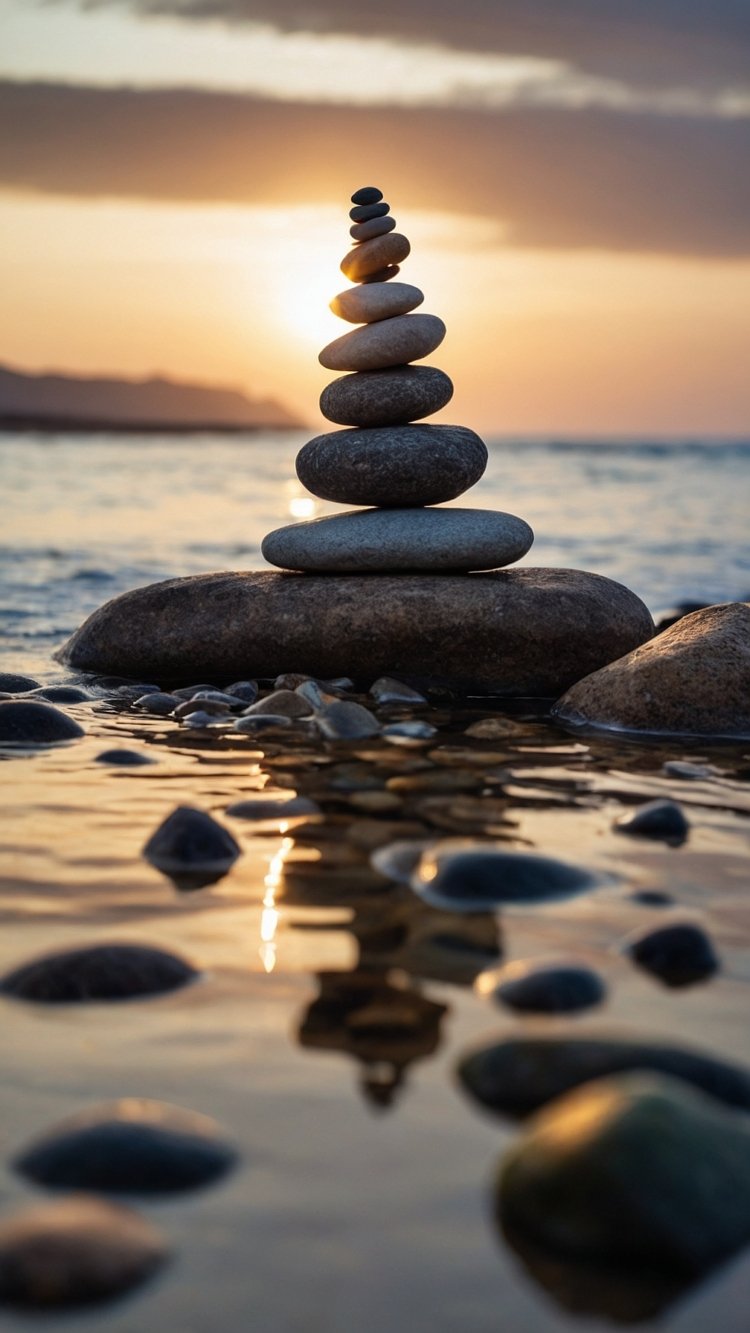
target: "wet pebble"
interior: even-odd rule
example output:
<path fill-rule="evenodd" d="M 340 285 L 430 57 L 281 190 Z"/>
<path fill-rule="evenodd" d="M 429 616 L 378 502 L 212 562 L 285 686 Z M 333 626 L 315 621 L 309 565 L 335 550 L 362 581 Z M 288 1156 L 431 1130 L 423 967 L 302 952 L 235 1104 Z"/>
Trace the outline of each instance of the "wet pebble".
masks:
<path fill-rule="evenodd" d="M 79 738 L 86 734 L 81 726 L 59 709 L 47 703 L 22 700 L 0 701 L 0 744 L 13 746 L 54 744 Z"/>
<path fill-rule="evenodd" d="M 198 695 L 191 699 L 178 704 L 174 711 L 175 718 L 182 720 L 198 715 L 210 717 L 228 717 L 230 710 L 230 705 L 222 701 L 215 701 Z M 241 701 L 236 700 L 233 707 L 243 707 Z"/>
<path fill-rule="evenodd" d="M 11 693 L 11 694 L 27 692 L 39 688 L 41 684 L 36 680 L 27 676 L 15 673 L 7 672 L 0 672 L 0 691 Z"/>
<path fill-rule="evenodd" d="M 378 705 L 395 704 L 401 703 L 413 705 L 426 705 L 428 701 L 422 694 L 394 678 L 388 677 L 381 677 L 371 685 L 369 692 Z"/>
<path fill-rule="evenodd" d="M 290 718 L 309 717 L 313 710 L 312 706 L 306 698 L 295 690 L 281 688 L 275 691 L 254 703 L 244 710 L 243 716 L 253 716 L 259 714 L 265 714 L 282 715 Z"/>
<path fill-rule="evenodd" d="M 144 1281 L 165 1262 L 169 1252 L 162 1234 L 150 1223 L 131 1210 L 104 1201 L 80 1196 L 26 1209 L 0 1223 L 0 1303 L 37 1309 L 52 1309 L 87 1305 L 112 1298 Z"/>
<path fill-rule="evenodd" d="M 523 730 L 522 726 L 516 721 L 510 718 L 502 717 L 489 717 L 477 721 L 471 724 L 466 728 L 465 735 L 476 739 L 495 740 L 518 736 Z"/>
<path fill-rule="evenodd" d="M 209 705 L 222 705 L 227 709 L 238 709 L 242 707 L 244 702 L 236 696 L 224 691 L 207 689 L 196 692 L 187 703 L 199 703 L 203 706 Z M 184 704 L 179 706 L 184 707 Z"/>
<path fill-rule="evenodd" d="M 253 703 L 257 699 L 259 691 L 258 685 L 256 681 L 238 681 L 230 685 L 226 688 L 225 693 L 239 699 L 247 704 Z"/>
<path fill-rule="evenodd" d="M 673 845 L 678 845 L 685 841 L 689 832 L 689 823 L 680 806 L 675 802 L 668 800 L 656 800 L 645 804 L 633 812 L 629 812 L 617 819 L 614 826 L 616 831 L 634 836 L 643 837 L 665 841 Z"/>
<path fill-rule="evenodd" d="M 606 985 L 597 972 L 582 963 L 537 959 L 510 963 L 499 971 L 483 974 L 476 982 L 478 991 L 515 1010 L 534 1013 L 556 1013 L 581 1011 L 600 1003 L 606 996 Z"/>
<path fill-rule="evenodd" d="M 293 719 L 286 715 L 276 714 L 269 714 L 261 712 L 261 713 L 240 717 L 233 723 L 233 731 L 238 733 L 251 735 L 265 731 L 283 730 L 292 727 Z"/>
<path fill-rule="evenodd" d="M 334 740 L 360 739 L 375 735 L 380 729 L 380 724 L 373 714 L 363 706 L 351 701 L 335 701 L 319 711 L 316 719 L 319 729 L 327 739 Z"/>
<path fill-rule="evenodd" d="M 643 1265 L 655 1271 L 673 1270 L 691 1280 L 750 1241 L 750 1130 L 745 1118 L 673 1079 L 633 1074 L 587 1084 L 550 1105 L 505 1155 L 498 1179 L 502 1221 L 558 1251 L 605 1263 Z"/>
<path fill-rule="evenodd" d="M 231 834 L 206 812 L 189 806 L 179 806 L 168 816 L 145 844 L 142 855 L 154 866 L 171 877 L 180 876 L 195 871 L 211 877 L 207 882 L 224 875 L 241 853 L 241 849 Z"/>
<path fill-rule="evenodd" d="M 719 961 L 709 936 L 699 925 L 689 922 L 668 924 L 625 941 L 624 951 L 642 968 L 658 977 L 668 986 L 678 988 L 705 980 L 719 969 Z"/>
<path fill-rule="evenodd" d="M 105 764 L 122 767 L 134 767 L 151 765 L 156 762 L 154 758 L 141 752 L 124 748 L 116 748 L 102 752 L 95 758 L 95 762 Z"/>
<path fill-rule="evenodd" d="M 711 764 L 700 764 L 687 761 L 676 760 L 665 762 L 662 771 L 668 776 L 686 780 L 704 780 L 721 775 L 721 770 Z"/>
<path fill-rule="evenodd" d="M 163 717 L 172 715 L 181 702 L 176 695 L 160 693 L 148 693 L 132 702 L 132 710 L 154 716 Z"/>
<path fill-rule="evenodd" d="M 64 1121 L 33 1142 L 13 1161 L 14 1168 L 22 1175 L 47 1188 L 130 1194 L 156 1194 L 184 1191 L 204 1186 L 224 1175 L 237 1158 L 234 1150 L 225 1142 L 215 1122 L 205 1116 L 160 1102 L 131 1098 L 94 1107 Z"/>
<path fill-rule="evenodd" d="M 76 1003 L 105 1000 L 121 1000 L 164 993 L 177 989 L 195 980 L 199 974 L 191 964 L 176 954 L 148 946 L 113 943 L 63 951 L 44 955 L 18 967 L 2 978 L 0 992 L 13 998 L 40 1003 Z"/>
<path fill-rule="evenodd" d="M 411 881 L 413 889 L 426 901 L 434 905 L 459 911 L 486 911 L 505 904 L 519 903 L 530 904 L 573 896 L 596 886 L 596 877 L 582 867 L 529 852 L 507 850 L 479 845 L 476 849 L 463 851 L 432 849 L 425 853 Z"/>
<path fill-rule="evenodd" d="M 188 705 L 190 711 L 179 719 L 184 727 L 191 730 L 221 729 L 230 725 L 233 720 L 225 709 L 217 713 L 206 711 L 198 706 L 194 708 Z"/>
<path fill-rule="evenodd" d="M 681 1079 L 730 1106 L 750 1110 L 750 1074 L 741 1067 L 688 1048 L 627 1038 L 601 1036 L 575 1037 L 563 1035 L 513 1038 L 470 1050 L 459 1062 L 458 1073 L 464 1088 L 484 1106 L 511 1116 L 523 1117 L 575 1087 L 595 1079 L 631 1071 L 650 1071 Z"/>
<path fill-rule="evenodd" d="M 209 684 L 203 683 L 184 687 L 177 688 L 170 692 L 176 699 L 183 700 L 187 700 L 191 699 L 197 694 L 204 692 L 212 693 L 216 690 L 216 686 Z"/>
<path fill-rule="evenodd" d="M 320 816 L 321 812 L 317 803 L 309 798 L 298 796 L 286 799 L 275 799 L 259 794 L 258 796 L 236 802 L 228 807 L 226 813 L 235 818 L 253 821 L 283 821 L 293 818 Z"/>
<path fill-rule="evenodd" d="M 384 726 L 381 732 L 382 738 L 391 744 L 406 746 L 418 746 L 429 741 L 435 736 L 437 729 L 429 723 L 418 720 L 405 720 Z"/>
<path fill-rule="evenodd" d="M 674 898 L 667 892 L 660 890 L 645 889 L 636 891 L 630 895 L 631 900 L 645 906 L 657 908 L 670 906 L 674 902 Z"/>
<path fill-rule="evenodd" d="M 91 696 L 83 689 L 77 686 L 59 685 L 41 687 L 33 692 L 33 697 L 54 703 L 69 704 L 74 704 L 86 702 L 91 702 Z"/>

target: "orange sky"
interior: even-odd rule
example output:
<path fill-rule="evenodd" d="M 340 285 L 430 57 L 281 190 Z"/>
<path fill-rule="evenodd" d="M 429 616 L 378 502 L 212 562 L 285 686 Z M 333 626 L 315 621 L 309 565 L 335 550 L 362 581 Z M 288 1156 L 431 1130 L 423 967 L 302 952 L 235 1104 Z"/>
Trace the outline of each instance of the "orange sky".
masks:
<path fill-rule="evenodd" d="M 0 20 L 11 40 L 0 44 L 0 110 L 11 115 L 16 132 L 0 151 L 3 316 L 0 359 L 19 368 L 195 377 L 277 396 L 317 426 L 317 394 L 331 376 L 316 364 L 319 347 L 346 330 L 327 310 L 327 301 L 347 284 L 337 269 L 348 243 L 347 194 L 365 182 L 381 185 L 413 247 L 403 275 L 424 289 L 426 309 L 444 317 L 449 336 L 432 359 L 455 379 L 455 399 L 443 414 L 485 431 L 630 434 L 741 434 L 749 432 L 750 259 L 743 185 L 737 169 L 750 121 L 738 92 L 730 104 L 720 81 L 708 90 L 698 68 L 670 73 L 689 111 L 674 114 L 675 89 L 669 81 L 647 89 L 548 56 L 460 51 L 448 47 L 372 46 L 372 35 L 302 36 L 246 25 L 211 25 L 203 73 L 196 55 L 199 23 L 141 19 L 125 1 L 90 14 L 71 0 L 48 6 L 0 0 Z M 532 105 L 525 101 L 531 76 L 538 82 Z M 349 63 L 348 80 L 340 77 L 343 51 Z M 360 68 L 357 105 L 351 79 Z M 108 37 L 97 59 L 96 35 Z M 92 36 L 88 58 L 80 33 Z"/>

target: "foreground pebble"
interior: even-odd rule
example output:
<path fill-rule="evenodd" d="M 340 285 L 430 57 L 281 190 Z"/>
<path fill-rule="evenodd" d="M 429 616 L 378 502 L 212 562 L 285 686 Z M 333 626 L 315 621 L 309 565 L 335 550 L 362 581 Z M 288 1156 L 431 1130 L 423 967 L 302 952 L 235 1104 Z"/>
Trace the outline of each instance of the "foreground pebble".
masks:
<path fill-rule="evenodd" d="M 488 456 L 485 444 L 472 430 L 458 426 L 437 426 L 426 424 L 408 424 L 386 428 L 366 428 L 336 431 L 313 438 L 301 450 L 296 459 L 297 476 L 306 488 L 321 498 L 352 505 L 410 507 L 437 504 L 456 498 L 478 481 L 484 472 Z"/>
<path fill-rule="evenodd" d="M 411 881 L 412 888 L 426 901 L 441 908 L 457 911 L 487 911 L 505 904 L 519 903 L 530 904 L 574 896 L 596 886 L 598 879 L 584 868 L 533 853 L 493 848 L 480 843 L 475 850 L 455 850 L 438 846 L 427 850 L 422 857 Z"/>
<path fill-rule="evenodd" d="M 97 755 L 94 762 L 119 767 L 132 767 L 147 766 L 154 763 L 155 759 L 150 756 L 137 751 L 121 748 L 115 748 L 104 751 Z"/>
<path fill-rule="evenodd" d="M 580 1036 L 514 1038 L 476 1048 L 463 1057 L 458 1066 L 458 1074 L 466 1090 L 483 1105 L 512 1116 L 525 1116 L 572 1089 L 591 1080 L 631 1071 L 649 1071 L 681 1079 L 728 1105 L 750 1110 L 750 1074 L 741 1068 L 689 1048 L 602 1036 Z"/>
<path fill-rule="evenodd" d="M 0 701 L 0 745 L 10 745 L 14 746 L 55 744 L 80 738 L 85 734 L 83 728 L 59 709 L 47 703 L 21 700 Z"/>
<path fill-rule="evenodd" d="M 689 831 L 689 823 L 681 807 L 675 802 L 668 800 L 656 800 L 645 804 L 633 812 L 629 812 L 617 819 L 614 826 L 616 831 L 633 836 L 665 841 L 673 845 L 680 845 L 687 838 Z"/>
<path fill-rule="evenodd" d="M 29 1208 L 0 1223 L 0 1304 L 43 1310 L 81 1306 L 111 1299 L 143 1282 L 167 1261 L 168 1251 L 164 1237 L 154 1226 L 128 1208 L 83 1196 Z"/>
<path fill-rule="evenodd" d="M 179 806 L 167 817 L 144 846 L 142 853 L 146 860 L 172 878 L 196 874 L 210 883 L 226 874 L 241 853 L 241 848 L 231 834 L 206 812 L 187 806 Z"/>
<path fill-rule="evenodd" d="M 550 1013 L 577 1012 L 599 1004 L 606 997 L 606 986 L 602 978 L 592 969 L 580 963 L 548 960 L 526 960 L 512 963 L 494 972 L 485 973 L 477 979 L 476 987 L 480 994 L 488 996 L 514 1010 L 531 1013 Z"/>
<path fill-rule="evenodd" d="M 746 1119 L 674 1079 L 630 1075 L 591 1083 L 557 1100 L 535 1119 L 521 1139 L 512 1146 L 502 1162 L 497 1188 L 503 1221 L 555 1250 L 603 1261 L 672 1269 L 689 1277 L 720 1262 L 750 1241 L 750 1130 Z"/>
<path fill-rule="evenodd" d="M 286 526 L 267 534 L 262 543 L 262 554 L 269 563 L 289 570 L 348 573 L 380 572 L 385 573 L 491 570 L 506 566 L 521 558 L 533 543 L 533 531 L 522 519 L 499 511 L 455 508 L 377 508 L 339 513 Z"/>
<path fill-rule="evenodd" d="M 33 1142 L 13 1161 L 14 1168 L 22 1175 L 47 1188 L 113 1193 L 152 1194 L 179 1192 L 204 1186 L 224 1175 L 237 1159 L 234 1149 L 225 1143 L 215 1122 L 207 1117 L 161 1102 L 131 1098 L 94 1107 L 64 1121 Z"/>
<path fill-rule="evenodd" d="M 673 923 L 639 934 L 625 943 L 624 950 L 641 968 L 660 978 L 666 985 L 676 988 L 687 986 L 705 980 L 718 971 L 720 964 L 711 940 L 703 928 L 691 922 L 683 923 Z"/>
<path fill-rule="evenodd" d="M 42 956 L 11 971 L 0 982 L 0 992 L 18 999 L 42 1003 L 76 1003 L 90 1001 L 129 999 L 168 992 L 192 982 L 198 974 L 192 965 L 178 955 L 156 948 L 139 945 L 110 944 L 63 951 Z"/>

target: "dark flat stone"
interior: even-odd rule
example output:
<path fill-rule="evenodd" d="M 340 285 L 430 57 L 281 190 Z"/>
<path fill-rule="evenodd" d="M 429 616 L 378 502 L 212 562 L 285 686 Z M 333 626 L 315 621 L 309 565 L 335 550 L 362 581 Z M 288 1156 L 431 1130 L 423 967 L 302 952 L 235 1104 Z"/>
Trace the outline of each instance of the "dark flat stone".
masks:
<path fill-rule="evenodd" d="M 163 1194 L 200 1188 L 223 1176 L 236 1160 L 236 1152 L 222 1139 L 217 1124 L 206 1117 L 164 1103 L 131 1098 L 95 1107 L 60 1123 L 30 1145 L 13 1161 L 14 1168 L 22 1175 L 48 1188 L 124 1194 Z"/>
<path fill-rule="evenodd" d="M 592 1080 L 632 1071 L 650 1071 L 681 1079 L 729 1106 L 750 1110 L 750 1074 L 742 1068 L 698 1051 L 671 1045 L 603 1036 L 574 1037 L 562 1035 L 557 1037 L 513 1038 L 472 1050 L 462 1058 L 458 1066 L 458 1074 L 465 1089 L 484 1106 L 511 1116 L 524 1117 L 572 1089 Z"/>
<path fill-rule="evenodd" d="M 597 886 L 597 878 L 584 868 L 531 852 L 515 851 L 479 844 L 475 850 L 444 850 L 438 845 L 426 850 L 417 867 L 411 881 L 412 888 L 427 902 L 443 909 L 459 911 L 490 911 L 505 904 L 516 903 L 530 904 L 568 898 Z"/>
<path fill-rule="evenodd" d="M 638 966 L 658 977 L 668 986 L 678 988 L 705 980 L 719 970 L 720 964 L 712 943 L 706 932 L 698 925 L 689 922 L 668 924 L 640 935 L 626 943 L 625 950 Z"/>
<path fill-rule="evenodd" d="M 406 424 L 431 415 L 446 405 L 453 395 L 453 383 L 447 375 L 436 367 L 401 366 L 388 369 L 358 372 L 344 376 L 334 381 L 323 390 L 320 399 L 320 411 L 329 420 L 338 424 L 362 427 L 374 427 Z"/>
<path fill-rule="evenodd" d="M 194 980 L 198 974 L 188 962 L 177 955 L 150 946 L 110 944 L 70 950 L 45 955 L 15 969 L 0 980 L 0 992 L 18 999 L 42 1003 L 74 1003 L 105 1000 L 119 1000 L 165 993 L 181 987 Z"/>
<path fill-rule="evenodd" d="M 52 703 L 73 704 L 87 702 L 91 702 L 91 695 L 80 687 L 64 685 L 42 686 L 31 693 L 33 698 Z"/>
<path fill-rule="evenodd" d="M 530 960 L 526 962 L 510 963 L 495 973 L 490 973 L 479 979 L 480 991 L 514 1010 L 532 1013 L 551 1013 L 578 1012 L 600 1003 L 606 997 L 606 986 L 600 975 L 584 964 Z"/>
<path fill-rule="evenodd" d="M 48 745 L 78 739 L 85 734 L 82 727 L 60 710 L 47 703 L 22 700 L 0 701 L 0 745 Z"/>
<path fill-rule="evenodd" d="M 366 187 L 361 187 L 352 194 L 351 199 L 352 204 L 357 205 L 369 205 L 379 203 L 383 198 L 383 193 L 376 187 L 368 186 Z"/>
<path fill-rule="evenodd" d="M 21 693 L 30 691 L 39 688 L 39 682 L 32 678 L 17 673 L 5 672 L 0 672 L 0 691 L 11 693 Z"/>
<path fill-rule="evenodd" d="M 120 767 L 134 767 L 147 766 L 154 763 L 155 759 L 150 756 L 137 751 L 121 748 L 106 750 L 97 756 L 94 762 Z"/>
<path fill-rule="evenodd" d="M 673 845 L 680 845 L 687 838 L 689 831 L 689 823 L 681 807 L 675 802 L 668 800 L 656 800 L 647 803 L 637 809 L 620 817 L 614 825 L 616 831 L 633 836 L 665 841 Z"/>
<path fill-rule="evenodd" d="M 569 570 L 524 568 L 481 575 L 309 575 L 267 572 L 211 574 L 161 582 L 118 597 L 93 614 L 61 650 L 63 660 L 82 669 L 105 669 L 118 663 L 140 675 L 147 670 L 166 679 L 184 678 L 188 669 L 223 679 L 244 674 L 273 679 L 294 664 L 299 671 L 321 680 L 347 675 L 368 685 L 378 675 L 391 675 L 466 692 L 553 697 L 577 678 L 650 637 L 653 622 L 642 602 L 624 587 L 600 576 Z"/>
<path fill-rule="evenodd" d="M 338 503 L 368 506 L 409 507 L 435 505 L 458 497 L 476 483 L 484 473 L 487 461 L 486 446 L 479 436 L 465 427 L 443 425 L 412 424 L 382 428 L 340 430 L 315 437 L 300 450 L 296 460 L 296 470 L 301 483 L 315 495 Z"/>
<path fill-rule="evenodd" d="M 371 239 L 377 236 L 385 234 L 396 229 L 396 219 L 391 216 L 373 218 L 350 226 L 350 235 L 354 241 L 360 242 Z"/>
<path fill-rule="evenodd" d="M 350 209 L 349 214 L 350 219 L 355 223 L 362 223 L 374 219 L 386 216 L 389 211 L 390 205 L 384 201 L 375 203 L 356 205 Z"/>
<path fill-rule="evenodd" d="M 80 1196 L 28 1208 L 0 1223 L 0 1303 L 40 1311 L 87 1305 L 111 1299 L 143 1282 L 167 1261 L 168 1249 L 160 1231 L 132 1210 L 100 1200 Z"/>

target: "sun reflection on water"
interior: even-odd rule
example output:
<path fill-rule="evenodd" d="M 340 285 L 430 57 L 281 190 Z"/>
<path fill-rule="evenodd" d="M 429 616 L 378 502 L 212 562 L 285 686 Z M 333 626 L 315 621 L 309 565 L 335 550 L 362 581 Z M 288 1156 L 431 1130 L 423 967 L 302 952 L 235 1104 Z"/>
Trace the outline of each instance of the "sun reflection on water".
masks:
<path fill-rule="evenodd" d="M 271 861 L 268 872 L 264 879 L 265 890 L 262 905 L 259 954 L 265 973 L 270 974 L 275 969 L 277 958 L 277 946 L 276 937 L 280 914 L 276 906 L 276 894 L 281 883 L 285 862 L 294 844 L 293 839 L 285 836 L 279 849 Z M 288 826 L 282 822 L 280 832 L 285 833 Z"/>

